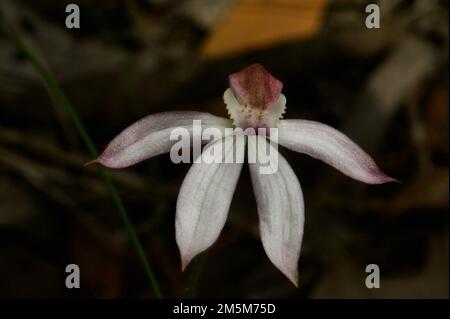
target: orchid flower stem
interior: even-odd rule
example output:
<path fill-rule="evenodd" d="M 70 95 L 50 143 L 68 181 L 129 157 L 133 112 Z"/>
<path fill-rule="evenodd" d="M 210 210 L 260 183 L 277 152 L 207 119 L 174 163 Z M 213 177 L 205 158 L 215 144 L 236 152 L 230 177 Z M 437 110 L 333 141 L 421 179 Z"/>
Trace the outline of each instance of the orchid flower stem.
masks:
<path fill-rule="evenodd" d="M 36 57 L 21 40 L 19 36 L 14 30 L 6 21 L 0 11 L 0 30 L 16 47 L 19 51 L 33 66 L 40 74 L 44 80 L 49 90 L 54 96 L 58 103 L 67 114 L 71 120 L 90 154 L 94 158 L 98 156 L 98 152 L 87 132 L 77 113 L 64 93 L 53 75 Z M 118 212 L 125 225 L 132 244 L 138 256 L 140 262 L 144 270 L 149 283 L 156 297 L 160 299 L 163 297 L 157 281 L 146 256 L 143 247 L 131 222 L 126 209 L 109 173 L 104 168 L 98 168 L 99 172 L 104 183 L 111 195 Z"/>
<path fill-rule="evenodd" d="M 206 258 L 206 253 L 203 253 L 197 257 L 197 260 L 195 260 L 191 268 L 192 268 L 190 272 L 187 280 L 187 284 L 184 293 L 184 297 L 187 298 L 194 298 L 196 295 L 201 273 L 203 269 Z"/>

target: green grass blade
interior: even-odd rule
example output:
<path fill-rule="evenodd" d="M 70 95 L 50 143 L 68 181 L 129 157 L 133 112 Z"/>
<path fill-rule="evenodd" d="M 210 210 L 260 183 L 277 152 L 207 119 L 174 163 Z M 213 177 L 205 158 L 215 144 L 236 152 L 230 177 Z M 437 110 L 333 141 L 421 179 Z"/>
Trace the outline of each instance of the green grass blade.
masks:
<path fill-rule="evenodd" d="M 64 93 L 53 75 L 36 57 L 32 52 L 21 40 L 19 36 L 14 30 L 6 21 L 0 11 L 0 30 L 16 47 L 23 56 L 30 62 L 43 78 L 49 89 L 56 99 L 58 103 L 67 114 L 74 125 L 84 144 L 92 157 L 97 157 L 98 152 L 94 144 L 88 134 L 82 122 L 77 113 Z M 102 179 L 111 196 L 119 214 L 124 223 L 132 244 L 138 256 L 140 262 L 145 272 L 147 279 L 157 298 L 163 298 L 159 285 L 149 263 L 137 234 L 129 218 L 127 211 L 110 175 L 105 169 L 100 167 L 99 171 Z"/>

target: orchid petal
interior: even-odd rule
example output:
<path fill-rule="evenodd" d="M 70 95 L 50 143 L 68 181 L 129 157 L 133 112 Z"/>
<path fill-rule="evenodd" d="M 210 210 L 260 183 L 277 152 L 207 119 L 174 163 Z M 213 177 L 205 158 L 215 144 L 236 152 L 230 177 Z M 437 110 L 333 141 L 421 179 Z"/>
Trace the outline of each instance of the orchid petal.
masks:
<path fill-rule="evenodd" d="M 130 166 L 144 160 L 170 151 L 171 146 L 177 141 L 170 141 L 170 134 L 176 128 L 184 128 L 188 130 L 191 135 L 199 135 L 194 137 L 201 138 L 201 132 L 193 132 L 193 120 L 201 120 L 202 129 L 209 127 L 215 127 L 220 128 L 231 127 L 231 122 L 227 119 L 212 115 L 208 113 L 188 111 L 176 111 L 174 112 L 166 112 L 150 115 L 134 123 L 123 131 L 110 142 L 102 154 L 95 160 L 90 163 L 98 163 L 111 168 L 121 168 Z"/>
<path fill-rule="evenodd" d="M 245 138 L 243 134 L 231 134 L 222 139 L 207 144 L 202 155 L 214 147 L 224 148 L 223 157 L 227 158 L 226 163 L 222 158 L 221 163 L 207 163 L 196 160 L 188 172 L 181 187 L 177 201 L 176 224 L 176 239 L 181 254 L 183 270 L 195 256 L 210 247 L 217 239 L 224 225 L 244 160 L 244 152 Z M 233 154 L 237 158 L 232 162 L 228 160 Z"/>
<path fill-rule="evenodd" d="M 303 196 L 300 184 L 294 172 L 285 159 L 278 153 L 278 170 L 272 174 L 261 174 L 260 169 L 261 165 L 258 162 L 249 164 L 252 182 L 257 203 L 261 238 L 266 253 L 273 264 L 297 286 L 298 284 L 298 261 L 300 254 L 304 222 L 304 207 Z M 268 142 L 263 138 L 258 136 L 256 141 L 249 137 L 249 149 L 251 149 L 251 143 L 257 143 L 258 149 L 258 156 L 262 156 L 260 144 Z M 268 143 L 269 147 L 274 148 Z"/>
<path fill-rule="evenodd" d="M 386 175 L 380 170 L 372 158 L 346 136 L 342 133 L 327 125 L 317 122 L 305 120 L 281 120 L 279 124 L 278 140 L 279 144 L 294 151 L 307 154 L 328 164 L 350 177 L 357 180 L 370 184 L 379 184 L 397 181 L 397 180 Z"/>

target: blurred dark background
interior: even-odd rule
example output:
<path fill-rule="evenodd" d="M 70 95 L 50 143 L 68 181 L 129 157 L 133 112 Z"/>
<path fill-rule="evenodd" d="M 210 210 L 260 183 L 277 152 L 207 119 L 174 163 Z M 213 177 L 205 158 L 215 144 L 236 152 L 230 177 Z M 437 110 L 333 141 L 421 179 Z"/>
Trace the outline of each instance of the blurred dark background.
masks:
<path fill-rule="evenodd" d="M 121 130 L 146 114 L 175 110 L 198 110 L 226 116 L 222 95 L 227 86 L 227 75 L 257 61 L 283 82 L 288 107 L 286 117 L 317 120 L 336 127 L 362 146 L 387 174 L 401 180 L 401 184 L 366 186 L 307 156 L 281 150 L 295 170 L 304 191 L 306 211 L 305 235 L 299 264 L 300 286 L 297 290 L 267 259 L 259 239 L 256 207 L 247 167 L 243 170 L 224 231 L 207 255 L 198 286 L 198 297 L 353 298 L 448 298 L 448 181 L 448 2 L 439 0 L 382 1 L 306 0 L 103 0 L 97 1 L 1 0 L 0 9 L 30 48 L 54 73 L 82 119 L 97 147 L 101 150 Z M 66 114 L 62 112 L 36 71 L 4 36 L 0 36 L 0 297 L 115 298 L 154 298 L 111 199 L 95 168 L 82 166 L 91 159 Z M 176 195 L 189 165 L 174 165 L 166 154 L 125 170 L 111 171 L 166 297 L 182 296 L 190 271 L 182 274 L 174 230 Z M 77 263 L 81 270 L 81 288 L 69 290 L 64 286 L 66 264 Z M 381 29 L 367 29 L 365 8 L 368 3 L 379 3 L 381 10 Z M 365 288 L 365 266 L 374 263 L 381 268 L 381 289 Z M 74 1 L 81 9 L 81 29 L 67 29 L 65 6 Z"/>

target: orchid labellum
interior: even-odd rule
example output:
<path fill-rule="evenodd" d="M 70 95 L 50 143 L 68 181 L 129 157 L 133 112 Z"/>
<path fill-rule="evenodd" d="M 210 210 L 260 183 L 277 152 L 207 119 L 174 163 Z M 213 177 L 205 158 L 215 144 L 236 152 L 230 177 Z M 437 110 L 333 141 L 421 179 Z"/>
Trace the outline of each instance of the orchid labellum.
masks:
<path fill-rule="evenodd" d="M 203 153 L 218 145 L 225 145 L 223 157 L 227 157 L 234 150 L 235 162 L 212 162 L 194 161 L 181 187 L 177 202 L 176 215 L 176 239 L 181 255 L 183 270 L 194 257 L 208 248 L 215 242 L 224 226 L 243 163 L 246 142 L 248 147 L 248 158 L 260 158 L 264 149 L 273 150 L 276 145 L 262 135 L 246 133 L 245 129 L 278 128 L 278 144 L 294 151 L 307 154 L 328 164 L 350 177 L 368 184 L 379 184 L 396 181 L 382 172 L 370 156 L 343 134 L 331 127 L 318 122 L 297 119 L 281 120 L 286 108 L 286 97 L 281 93 L 283 85 L 259 64 L 254 64 L 229 76 L 230 87 L 224 92 L 224 98 L 231 120 L 200 112 L 169 112 L 150 115 L 131 125 L 111 141 L 105 150 L 94 162 L 110 168 L 124 168 L 160 154 L 169 152 L 174 144 L 170 137 L 172 131 L 177 128 L 186 128 L 194 138 L 201 133 L 192 129 L 193 120 L 202 120 L 203 129 L 214 128 L 221 130 L 233 127 L 242 129 L 241 133 L 229 134 L 211 141 L 204 148 Z M 293 170 L 285 159 L 276 151 L 278 168 L 272 174 L 261 174 L 261 164 L 258 160 L 249 164 L 253 188 L 256 196 L 261 240 L 268 256 L 275 266 L 297 286 L 298 282 L 297 265 L 300 253 L 304 222 L 304 204 L 301 186 Z"/>

